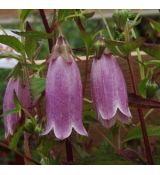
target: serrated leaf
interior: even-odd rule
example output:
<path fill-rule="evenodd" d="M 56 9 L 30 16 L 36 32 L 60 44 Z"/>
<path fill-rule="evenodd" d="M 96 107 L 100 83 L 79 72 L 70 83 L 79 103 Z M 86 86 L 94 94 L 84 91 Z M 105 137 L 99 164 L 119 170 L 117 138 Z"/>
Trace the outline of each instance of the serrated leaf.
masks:
<path fill-rule="evenodd" d="M 129 130 L 125 138 L 124 137 L 124 142 L 125 142 L 135 139 L 141 139 L 143 137 L 142 134 L 141 127 L 139 126 L 137 127 L 136 127 L 132 129 Z M 160 136 L 160 127 L 158 126 L 147 126 L 147 132 L 149 137 L 158 136 Z"/>
<path fill-rule="evenodd" d="M 4 44 L 12 48 L 16 51 L 23 54 L 25 53 L 24 45 L 15 37 L 10 35 L 0 35 L 0 43 Z"/>

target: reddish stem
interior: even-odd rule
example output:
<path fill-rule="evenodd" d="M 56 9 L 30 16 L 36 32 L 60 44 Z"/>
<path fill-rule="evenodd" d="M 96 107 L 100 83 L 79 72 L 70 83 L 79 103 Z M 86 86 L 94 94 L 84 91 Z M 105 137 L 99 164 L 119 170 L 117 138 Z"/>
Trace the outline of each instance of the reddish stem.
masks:
<path fill-rule="evenodd" d="M 83 86 L 83 96 L 85 97 L 86 88 L 87 86 L 88 74 L 88 70 L 89 62 L 88 64 L 89 60 L 88 53 L 87 53 L 85 65 L 84 79 Z M 85 33 L 86 33 L 85 29 L 82 23 L 80 18 L 79 17 L 75 19 L 75 21 L 80 31 L 80 32 Z"/>
<path fill-rule="evenodd" d="M 72 145 L 69 139 L 66 139 L 65 143 L 66 147 L 66 151 L 67 161 L 68 164 L 72 164 L 73 162 L 73 156 Z"/>
<path fill-rule="evenodd" d="M 32 162 L 33 163 L 37 165 L 40 165 L 40 163 L 35 160 L 31 159 L 33 158 L 28 157 L 25 155 L 24 155 L 16 150 L 12 150 L 8 145 L 2 142 L 0 142 L 0 147 L 7 149 L 7 150 L 12 151 L 16 154 L 24 159 L 28 159 L 27 160 Z"/>
<path fill-rule="evenodd" d="M 31 153 L 29 144 L 30 140 L 30 134 L 25 132 L 24 133 L 24 152 L 25 156 L 27 156 L 25 157 L 24 156 L 24 161 L 25 165 L 29 165 L 33 164 L 32 161 L 28 160 L 28 158 L 25 158 L 27 157 L 29 157 L 31 159 L 32 156 Z"/>
<path fill-rule="evenodd" d="M 141 126 L 142 133 L 143 135 L 144 144 L 145 148 L 145 152 L 148 164 L 154 164 L 151 151 L 149 140 L 146 127 L 144 118 L 142 109 L 140 108 L 138 108 L 138 114 Z M 130 56 L 129 55 L 127 60 L 128 62 L 129 68 L 131 75 L 132 84 L 134 93 L 137 95 L 136 84 L 134 74 L 133 68 L 130 60 Z"/>
<path fill-rule="evenodd" d="M 52 31 L 49 26 L 45 13 L 43 9 L 39 9 L 39 12 L 44 26 L 47 33 L 51 33 Z M 50 53 L 51 53 L 53 45 L 53 40 L 52 39 L 48 39 L 48 44 Z"/>

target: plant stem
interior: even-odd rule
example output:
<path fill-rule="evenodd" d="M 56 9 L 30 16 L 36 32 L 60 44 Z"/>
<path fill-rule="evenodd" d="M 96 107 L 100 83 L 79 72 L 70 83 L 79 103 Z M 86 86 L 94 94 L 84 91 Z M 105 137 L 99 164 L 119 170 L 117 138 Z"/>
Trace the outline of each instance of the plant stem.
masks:
<path fill-rule="evenodd" d="M 118 135 L 117 139 L 118 143 L 118 150 L 121 150 L 121 126 L 119 124 L 118 131 Z"/>
<path fill-rule="evenodd" d="M 137 109 L 138 111 L 138 115 L 141 127 L 143 138 L 144 143 L 145 151 L 147 162 L 149 164 L 154 164 L 151 151 L 149 140 L 146 127 L 143 113 L 142 109 L 138 107 Z M 131 54 L 129 54 L 127 58 L 129 69 L 131 77 L 132 84 L 133 90 L 135 95 L 139 95 L 138 94 L 136 87 L 136 84 L 134 74 L 134 72 L 131 61 Z M 125 28 L 125 41 L 128 42 L 130 41 L 130 29 L 128 23 L 130 21 L 127 21 Z M 140 58 L 141 60 L 141 57 Z"/>
<path fill-rule="evenodd" d="M 139 64 L 140 72 L 141 79 L 142 81 L 145 77 L 145 75 L 144 66 L 142 64 L 138 63 Z M 138 48 L 136 49 L 138 61 L 141 62 L 142 62 L 142 57 L 141 56 L 140 49 Z M 136 34 L 134 30 L 135 29 L 131 29 L 132 34 L 135 39 L 137 38 L 136 35 Z"/>
<path fill-rule="evenodd" d="M 149 117 L 147 116 L 151 116 L 149 115 L 155 110 L 152 108 L 144 115 L 144 120 L 145 120 Z M 140 124 L 141 123 L 137 123 L 136 126 L 139 126 Z"/>
<path fill-rule="evenodd" d="M 12 151 L 19 156 L 37 165 L 40 165 L 40 163 L 35 160 L 31 158 L 26 156 L 27 155 L 24 155 L 16 150 L 11 149 L 8 145 L 0 141 L 0 147 L 4 148 L 10 151 Z"/>
<path fill-rule="evenodd" d="M 45 13 L 43 9 L 39 9 L 39 12 L 44 26 L 47 33 L 51 33 L 52 32 L 49 26 Z M 53 45 L 53 40 L 52 39 L 48 39 L 48 44 L 50 53 L 51 53 Z"/>
<path fill-rule="evenodd" d="M 25 165 L 29 165 L 33 164 L 32 161 L 29 160 L 25 157 L 29 157 L 31 159 L 32 158 L 29 146 L 29 142 L 30 138 L 29 140 L 30 135 L 29 134 L 25 132 L 24 135 L 24 155 L 25 153 L 24 161 Z"/>
<path fill-rule="evenodd" d="M 84 76 L 83 89 L 83 96 L 85 97 L 86 88 L 87 86 L 88 74 L 89 60 L 89 53 L 87 52 L 89 52 L 87 48 L 86 51 L 87 49 L 86 53 L 86 57 L 85 68 Z M 80 31 L 80 32 L 85 33 L 86 33 L 85 29 L 82 23 L 80 18 L 78 16 L 75 20 L 76 23 Z"/>
<path fill-rule="evenodd" d="M 149 140 L 146 127 L 144 118 L 142 109 L 140 108 L 138 108 L 138 114 L 141 126 L 141 128 L 143 136 L 144 143 L 146 156 L 148 164 L 154 164 L 151 151 Z M 131 76 L 132 84 L 134 93 L 137 95 L 136 85 L 135 81 L 133 68 L 130 60 L 130 56 L 129 55 L 127 59 L 128 63 Z"/>
<path fill-rule="evenodd" d="M 67 162 L 68 164 L 72 164 L 73 162 L 73 153 L 71 141 L 67 138 L 65 142 L 66 148 L 66 152 Z"/>
<path fill-rule="evenodd" d="M 51 32 L 55 29 L 54 28 L 56 29 L 55 23 L 56 23 L 56 16 L 57 12 L 56 14 L 57 10 L 55 8 L 53 11 L 53 16 L 51 26 L 50 28 Z M 53 46 L 56 42 L 56 36 L 57 38 L 56 30 L 54 31 L 53 42 Z"/>
<path fill-rule="evenodd" d="M 104 24 L 108 33 L 110 40 L 114 40 L 114 38 L 113 37 L 110 29 L 108 23 L 105 18 L 101 10 L 99 10 L 99 12 L 102 18 Z M 117 53 L 118 51 L 120 55 L 124 55 L 123 54 L 118 47 L 119 46 L 115 46 L 115 47 L 117 51 Z"/>

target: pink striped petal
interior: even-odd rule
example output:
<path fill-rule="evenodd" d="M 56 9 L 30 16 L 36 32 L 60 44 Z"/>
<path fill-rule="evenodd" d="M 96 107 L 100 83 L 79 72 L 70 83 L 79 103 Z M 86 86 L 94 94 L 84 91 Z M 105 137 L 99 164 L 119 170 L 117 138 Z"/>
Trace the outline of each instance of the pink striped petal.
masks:
<path fill-rule="evenodd" d="M 49 65 L 46 82 L 46 107 L 47 121 L 47 125 L 45 131 L 42 133 L 43 135 L 49 133 L 51 129 L 53 129 L 56 137 L 62 140 L 70 136 L 73 127 L 79 134 L 86 135 L 86 131 L 84 127 L 83 128 L 81 113 L 82 115 L 82 88 L 79 71 L 74 59 L 73 59 L 71 63 L 66 62 L 64 58 L 60 56 L 56 59 L 51 61 Z"/>
<path fill-rule="evenodd" d="M 91 73 L 91 86 L 92 96 L 94 104 L 98 119 L 100 120 L 105 127 L 110 127 L 114 125 L 116 117 L 117 111 L 119 109 L 123 115 L 120 115 L 122 119 L 122 121 L 126 121 L 126 119 L 131 117 L 131 114 L 128 107 L 128 99 L 126 86 L 124 78 L 121 70 L 116 60 L 116 58 L 109 54 L 107 55 L 102 55 L 100 59 L 94 59 L 92 64 Z"/>
<path fill-rule="evenodd" d="M 21 104 L 24 108 L 29 108 L 30 104 L 31 106 L 31 101 L 30 94 L 28 86 L 22 84 L 20 80 L 21 79 L 15 79 L 15 80 L 11 78 L 8 83 L 7 86 L 5 93 L 3 104 L 3 113 L 4 113 L 10 110 L 15 108 L 14 99 L 14 90 Z M 19 118 L 18 114 L 14 113 L 12 113 L 4 116 L 4 121 L 5 133 L 5 137 L 8 137 L 9 135 L 13 135 L 14 132 L 18 123 L 20 118 Z"/>

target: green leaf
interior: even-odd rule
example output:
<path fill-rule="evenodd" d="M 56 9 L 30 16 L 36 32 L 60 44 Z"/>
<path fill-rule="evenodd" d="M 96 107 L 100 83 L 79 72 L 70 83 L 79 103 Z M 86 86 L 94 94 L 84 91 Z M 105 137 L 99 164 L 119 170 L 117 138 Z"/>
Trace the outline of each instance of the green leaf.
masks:
<path fill-rule="evenodd" d="M 0 117 L 1 117 L 11 114 L 19 112 L 19 109 L 18 111 L 15 107 L 14 109 L 11 109 L 4 113 L 0 115 Z"/>
<path fill-rule="evenodd" d="M 60 9 L 58 11 L 58 21 L 60 22 L 64 21 L 67 17 L 74 14 L 74 10 Z"/>
<path fill-rule="evenodd" d="M 45 79 L 40 77 L 33 77 L 31 80 L 31 89 L 35 99 L 37 99 L 41 94 L 44 90 L 45 88 Z"/>
<path fill-rule="evenodd" d="M 14 100 L 15 108 L 18 110 L 16 111 L 21 111 L 21 105 L 15 91 L 14 92 Z"/>
<path fill-rule="evenodd" d="M 49 33 L 49 34 L 45 32 L 37 31 L 31 31 L 23 32 L 11 31 L 14 33 L 21 36 L 27 37 L 31 37 L 38 40 L 52 38 L 53 37 L 53 33 Z"/>
<path fill-rule="evenodd" d="M 89 156 L 85 157 L 82 159 L 79 160 L 81 161 L 75 164 L 81 164 L 94 165 L 92 164 L 97 165 L 112 165 L 114 164 L 119 165 L 126 164 L 124 165 L 128 164 L 132 164 L 134 163 L 128 160 L 125 160 L 122 156 L 118 155 L 114 150 L 108 143 L 106 140 L 104 141 L 102 141 L 97 150 Z M 96 149 L 95 147 L 94 149 Z"/>
<path fill-rule="evenodd" d="M 85 159 L 83 158 L 89 157 L 89 154 L 82 148 L 81 147 L 81 146 L 75 143 L 74 142 L 73 146 L 77 153 L 79 154 L 80 158 Z"/>
<path fill-rule="evenodd" d="M 26 18 L 27 18 L 29 14 L 32 10 L 33 9 L 24 9 L 20 10 L 20 15 L 19 13 L 20 19 L 23 23 L 24 22 Z"/>
<path fill-rule="evenodd" d="M 17 148 L 17 145 L 19 141 L 21 136 L 22 136 L 23 132 L 23 130 L 24 126 L 22 125 L 21 127 L 17 129 L 17 131 L 13 136 L 10 142 L 9 147 L 14 150 Z"/>
<path fill-rule="evenodd" d="M 14 58 L 18 60 L 20 59 L 19 56 L 20 55 L 14 54 L 15 53 L 5 51 L 5 53 L 0 54 L 0 58 Z"/>
<path fill-rule="evenodd" d="M 140 95 L 144 97 L 146 96 L 146 84 L 148 80 L 146 77 L 145 79 L 141 80 L 139 84 L 139 87 L 138 87 Z"/>
<path fill-rule="evenodd" d="M 8 35 L 0 35 L 0 43 L 4 44 L 12 48 L 16 51 L 23 54 L 25 53 L 25 50 L 23 45 L 16 37 Z"/>
<path fill-rule="evenodd" d="M 151 80 L 149 80 L 146 85 L 146 92 L 147 98 L 151 98 L 155 96 L 156 95 L 156 91 L 157 91 L 159 87 L 157 83 L 155 81 Z"/>
<path fill-rule="evenodd" d="M 49 150 L 51 150 L 57 143 L 55 139 L 50 139 L 47 137 L 42 137 L 40 143 L 36 149 L 36 153 L 41 156 L 44 157 L 45 156 L 49 158 L 51 155 L 49 154 Z"/>
<path fill-rule="evenodd" d="M 151 19 L 150 18 L 150 23 L 153 29 L 154 29 L 158 32 L 160 32 L 160 23 Z"/>
<path fill-rule="evenodd" d="M 36 49 L 37 45 L 37 44 L 36 40 L 32 37 L 26 37 L 25 40 L 25 50 L 28 57 L 30 60 L 32 58 Z"/>
<path fill-rule="evenodd" d="M 142 48 L 141 46 L 141 50 L 142 50 L 151 56 L 156 58 L 159 59 L 160 59 L 160 46 L 156 44 L 150 44 L 144 43 L 146 44 L 143 44 Z"/>
<path fill-rule="evenodd" d="M 93 48 L 94 42 L 93 34 L 89 33 L 91 34 L 84 32 L 80 32 L 80 34 L 84 43 L 88 53 L 89 55 L 90 50 Z"/>
<path fill-rule="evenodd" d="M 137 49 L 135 48 L 138 48 L 142 45 L 143 41 L 142 39 L 136 39 L 136 40 L 128 42 L 119 41 L 109 40 L 106 41 L 108 45 L 112 46 L 113 47 L 118 46 L 118 48 L 122 51 L 120 52 L 124 52 L 122 53 L 127 56 L 129 54 L 133 51 Z"/>
<path fill-rule="evenodd" d="M 82 15 L 87 19 L 92 18 L 94 16 L 95 12 L 96 11 L 86 11 L 85 9 L 83 13 L 82 11 Z"/>
<path fill-rule="evenodd" d="M 125 9 L 121 10 L 115 10 L 112 17 L 114 21 L 117 26 L 117 28 L 120 28 L 121 30 L 125 30 L 124 29 L 129 18 L 129 16 L 131 12 L 128 10 L 123 10 Z"/>
<path fill-rule="evenodd" d="M 155 66 L 160 67 L 160 60 L 150 60 L 148 61 L 144 61 L 143 64 L 147 66 L 150 65 L 157 65 Z"/>
<path fill-rule="evenodd" d="M 125 142 L 135 139 L 141 139 L 143 137 L 142 134 L 141 127 L 139 126 L 137 127 L 136 127 L 132 129 L 129 130 L 128 133 L 124 139 L 124 143 Z M 158 126 L 147 126 L 147 132 L 149 137 L 158 136 L 160 136 L 160 127 Z"/>
<path fill-rule="evenodd" d="M 28 64 L 23 64 L 23 66 L 29 67 L 27 68 L 34 70 L 32 71 L 37 71 L 38 72 L 43 71 L 46 67 L 45 63 L 39 64 L 34 64 L 26 63 Z"/>

